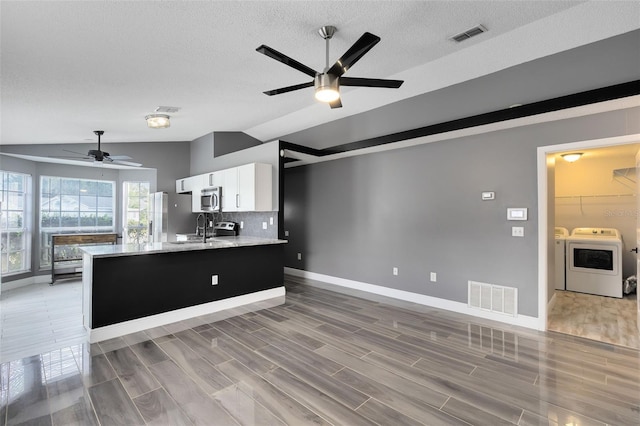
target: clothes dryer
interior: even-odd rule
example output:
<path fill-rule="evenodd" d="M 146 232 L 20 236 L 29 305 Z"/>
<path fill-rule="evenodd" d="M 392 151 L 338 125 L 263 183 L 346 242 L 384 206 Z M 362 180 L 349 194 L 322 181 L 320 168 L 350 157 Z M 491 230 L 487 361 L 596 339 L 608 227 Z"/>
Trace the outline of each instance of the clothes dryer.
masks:
<path fill-rule="evenodd" d="M 623 243 L 619 231 L 613 228 L 576 228 L 566 240 L 566 289 L 572 291 L 621 298 L 623 294 L 622 257 Z"/>

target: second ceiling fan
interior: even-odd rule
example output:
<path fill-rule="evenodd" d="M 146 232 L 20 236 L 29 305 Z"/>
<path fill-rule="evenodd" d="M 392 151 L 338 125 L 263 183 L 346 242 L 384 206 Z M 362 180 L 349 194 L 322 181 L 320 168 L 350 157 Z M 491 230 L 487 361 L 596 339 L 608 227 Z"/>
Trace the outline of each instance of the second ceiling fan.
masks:
<path fill-rule="evenodd" d="M 312 77 L 313 81 L 263 92 L 270 96 L 289 92 L 309 87 L 315 87 L 315 95 L 318 100 L 329 103 L 331 108 L 342 108 L 339 89 L 340 86 L 374 87 L 383 88 L 398 88 L 403 84 L 402 80 L 375 79 L 369 78 L 347 77 L 342 75 L 349 69 L 373 47 L 380 41 L 380 37 L 366 31 L 332 66 L 329 66 L 329 41 L 336 32 L 335 26 L 325 26 L 320 28 L 319 32 L 326 42 L 326 68 L 320 73 L 305 65 L 265 45 L 259 46 L 256 50 L 261 53 L 287 65 Z"/>

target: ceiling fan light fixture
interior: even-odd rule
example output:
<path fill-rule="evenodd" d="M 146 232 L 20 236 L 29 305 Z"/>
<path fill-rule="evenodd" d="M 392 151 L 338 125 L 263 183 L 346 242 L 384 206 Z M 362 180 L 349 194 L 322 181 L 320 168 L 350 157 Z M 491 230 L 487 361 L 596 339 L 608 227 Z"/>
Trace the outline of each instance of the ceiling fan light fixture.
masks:
<path fill-rule="evenodd" d="M 166 114 L 150 114 L 146 116 L 145 115 L 145 119 L 149 128 L 166 128 L 170 127 L 170 116 Z"/>
<path fill-rule="evenodd" d="M 314 80 L 315 91 L 315 95 L 316 99 L 322 102 L 329 103 L 335 101 L 340 98 L 338 78 L 333 75 L 324 73 L 324 74 L 317 74 Z"/>

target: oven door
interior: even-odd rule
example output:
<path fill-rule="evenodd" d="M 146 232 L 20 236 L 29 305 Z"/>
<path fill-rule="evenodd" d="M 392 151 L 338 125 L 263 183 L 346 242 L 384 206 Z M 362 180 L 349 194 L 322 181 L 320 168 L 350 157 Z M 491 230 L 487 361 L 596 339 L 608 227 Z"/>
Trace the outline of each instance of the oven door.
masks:
<path fill-rule="evenodd" d="M 594 274 L 611 275 L 618 275 L 620 271 L 618 258 L 620 254 L 618 251 L 618 246 L 614 244 L 583 242 L 567 242 L 568 269 L 573 272 L 582 272 Z"/>

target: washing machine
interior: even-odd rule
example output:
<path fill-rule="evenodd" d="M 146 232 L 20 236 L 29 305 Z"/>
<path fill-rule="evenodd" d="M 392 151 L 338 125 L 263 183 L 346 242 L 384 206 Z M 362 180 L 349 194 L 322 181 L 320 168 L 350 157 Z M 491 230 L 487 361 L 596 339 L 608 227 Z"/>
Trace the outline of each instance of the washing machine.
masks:
<path fill-rule="evenodd" d="M 612 228 L 576 228 L 566 240 L 566 289 L 572 291 L 612 297 L 623 298 L 622 258 L 623 243 L 619 230 Z"/>
<path fill-rule="evenodd" d="M 560 290 L 566 290 L 566 274 L 565 276 L 566 261 L 565 257 L 566 253 L 566 238 L 570 236 L 568 229 L 563 227 L 555 227 L 555 289 Z"/>

